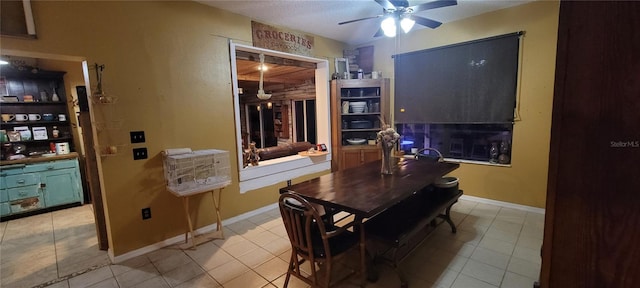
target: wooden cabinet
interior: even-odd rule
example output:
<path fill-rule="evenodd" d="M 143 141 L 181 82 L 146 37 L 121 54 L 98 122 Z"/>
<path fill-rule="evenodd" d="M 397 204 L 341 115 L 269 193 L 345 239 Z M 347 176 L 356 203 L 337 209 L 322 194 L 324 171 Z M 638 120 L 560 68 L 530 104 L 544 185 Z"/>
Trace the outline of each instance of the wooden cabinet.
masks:
<path fill-rule="evenodd" d="M 77 158 L 69 159 L 47 161 L 38 163 L 5 165 L 1 167 L 0 178 L 0 216 L 16 215 L 24 212 L 28 212 L 40 209 L 75 203 L 83 203 L 83 197 L 78 162 Z"/>
<path fill-rule="evenodd" d="M 541 272 L 541 287 L 640 287 L 640 180 L 638 176 L 640 161 L 640 123 L 637 118 L 640 107 L 640 81 L 638 81 L 640 57 L 640 37 L 636 34 L 640 23 L 640 1 L 561 1 L 560 8 L 558 38 L 549 163 L 549 170 Z"/>
<path fill-rule="evenodd" d="M 390 124 L 389 109 L 389 79 L 353 79 L 351 80 L 332 80 L 331 85 L 332 145 L 332 170 L 334 171 L 358 166 L 365 163 L 381 159 L 381 150 L 373 141 L 370 145 L 371 140 L 375 141 L 377 132 L 381 129 L 382 120 Z"/>
<path fill-rule="evenodd" d="M 372 148 L 356 148 L 346 147 L 342 149 L 340 156 L 339 162 L 340 169 L 346 169 L 359 166 L 365 163 L 375 161 L 381 159 L 381 150 L 376 145 Z"/>
<path fill-rule="evenodd" d="M 44 71 L 40 69 L 36 74 L 29 71 L 3 67 L 2 73 L 4 85 L 0 91 L 2 95 L 2 102 L 0 110 L 4 118 L 0 126 L 7 133 L 14 131 L 22 131 L 19 138 L 15 137 L 8 137 L 1 141 L 9 141 L 13 144 L 24 144 L 27 149 L 21 153 L 27 156 L 31 153 L 44 153 L 50 151 L 51 143 L 59 143 L 66 142 L 69 146 L 69 151 L 74 151 L 71 120 L 68 112 L 67 99 L 64 87 L 63 76 L 65 72 Z M 9 160 L 4 158 L 1 160 Z"/>

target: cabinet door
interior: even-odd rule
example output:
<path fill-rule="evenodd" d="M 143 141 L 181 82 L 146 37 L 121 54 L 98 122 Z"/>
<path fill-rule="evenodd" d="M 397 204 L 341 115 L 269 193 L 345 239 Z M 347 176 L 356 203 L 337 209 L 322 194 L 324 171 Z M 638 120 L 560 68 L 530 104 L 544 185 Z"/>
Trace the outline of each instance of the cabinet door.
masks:
<path fill-rule="evenodd" d="M 361 150 L 357 149 L 352 149 L 348 150 L 346 149 L 342 151 L 341 156 L 340 163 L 341 161 L 340 170 L 360 166 L 363 162 Z"/>
<path fill-rule="evenodd" d="M 10 214 L 10 210 L 8 202 L 8 193 L 7 189 L 2 189 L 0 186 L 0 216 L 4 216 L 8 214 Z"/>
<path fill-rule="evenodd" d="M 45 172 L 43 172 L 41 176 L 41 180 L 43 187 L 45 202 L 48 207 L 59 205 L 72 203 L 81 201 L 78 183 L 78 176 L 75 169 L 61 169 Z"/>
<path fill-rule="evenodd" d="M 4 216 L 9 214 L 11 213 L 9 203 L 0 203 L 0 216 Z"/>
<path fill-rule="evenodd" d="M 378 160 L 382 159 L 381 158 L 381 153 L 380 149 L 365 149 L 363 150 L 362 151 L 362 156 L 363 162 L 361 163 L 366 163 Z"/>

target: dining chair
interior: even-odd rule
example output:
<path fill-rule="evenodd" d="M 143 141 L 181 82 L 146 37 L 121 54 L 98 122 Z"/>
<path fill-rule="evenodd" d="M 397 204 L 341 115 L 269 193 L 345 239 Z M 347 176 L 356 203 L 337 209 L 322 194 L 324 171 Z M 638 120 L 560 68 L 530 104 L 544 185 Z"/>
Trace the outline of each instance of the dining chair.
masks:
<path fill-rule="evenodd" d="M 354 269 L 344 277 L 331 283 L 331 272 L 337 260 L 348 254 L 347 252 L 353 249 L 357 250 L 360 239 L 358 234 L 348 230 L 355 225 L 353 221 L 340 226 L 328 227 L 314 206 L 297 194 L 288 192 L 280 195 L 279 206 L 282 217 L 292 248 L 291 255 L 284 286 L 287 287 L 291 274 L 313 287 L 327 287 L 340 281 L 355 273 Z M 307 278 L 300 267 L 305 261 L 309 261 L 311 275 Z"/>

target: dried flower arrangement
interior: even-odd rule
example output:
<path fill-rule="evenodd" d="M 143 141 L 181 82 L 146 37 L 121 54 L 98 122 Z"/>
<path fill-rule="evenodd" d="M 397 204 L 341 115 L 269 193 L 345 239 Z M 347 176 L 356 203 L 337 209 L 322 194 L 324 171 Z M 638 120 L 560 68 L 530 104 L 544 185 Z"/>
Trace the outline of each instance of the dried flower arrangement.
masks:
<path fill-rule="evenodd" d="M 381 122 L 381 126 L 382 130 L 377 133 L 377 139 L 378 143 L 381 143 L 381 145 L 386 145 L 389 149 L 393 147 L 397 142 L 399 140 L 400 136 L 391 126 L 392 125 L 387 124 L 382 117 L 379 117 L 379 118 Z"/>

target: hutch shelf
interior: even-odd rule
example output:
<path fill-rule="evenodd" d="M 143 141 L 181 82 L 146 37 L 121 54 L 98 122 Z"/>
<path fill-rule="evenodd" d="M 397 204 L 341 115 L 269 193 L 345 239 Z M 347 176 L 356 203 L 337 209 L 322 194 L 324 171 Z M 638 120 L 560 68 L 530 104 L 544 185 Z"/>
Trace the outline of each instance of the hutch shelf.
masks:
<path fill-rule="evenodd" d="M 381 159 L 381 152 L 375 141 L 377 132 L 381 129 L 382 121 L 390 123 L 389 79 L 356 79 L 344 80 L 338 79 L 331 82 L 332 147 L 332 171 L 359 166 L 364 163 Z"/>

